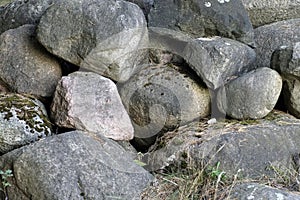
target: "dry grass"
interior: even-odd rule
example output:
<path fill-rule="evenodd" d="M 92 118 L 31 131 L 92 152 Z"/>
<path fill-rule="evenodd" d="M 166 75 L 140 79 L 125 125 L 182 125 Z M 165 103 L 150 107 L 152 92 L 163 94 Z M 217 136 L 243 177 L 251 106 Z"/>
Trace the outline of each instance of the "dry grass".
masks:
<path fill-rule="evenodd" d="M 232 177 L 227 177 L 225 172 L 220 169 L 218 164 L 212 167 L 204 165 L 204 166 L 201 170 L 187 169 L 183 169 L 182 171 L 166 170 L 154 173 L 156 180 L 142 195 L 141 199 L 144 200 L 211 200 L 226 199 L 229 195 L 233 187 L 238 181 L 238 174 Z"/>

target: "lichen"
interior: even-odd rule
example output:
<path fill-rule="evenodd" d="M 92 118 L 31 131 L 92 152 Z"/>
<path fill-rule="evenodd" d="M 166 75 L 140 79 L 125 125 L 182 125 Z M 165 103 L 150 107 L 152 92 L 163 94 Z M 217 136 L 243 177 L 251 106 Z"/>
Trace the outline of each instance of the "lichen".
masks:
<path fill-rule="evenodd" d="M 42 109 L 40 103 L 37 102 L 37 100 L 30 96 L 24 96 L 17 94 L 0 94 L 0 117 L 7 121 L 14 123 L 16 122 L 24 125 L 24 131 L 28 134 L 37 134 L 38 138 L 40 138 L 51 135 L 52 131 L 51 128 L 52 126 L 46 114 Z"/>

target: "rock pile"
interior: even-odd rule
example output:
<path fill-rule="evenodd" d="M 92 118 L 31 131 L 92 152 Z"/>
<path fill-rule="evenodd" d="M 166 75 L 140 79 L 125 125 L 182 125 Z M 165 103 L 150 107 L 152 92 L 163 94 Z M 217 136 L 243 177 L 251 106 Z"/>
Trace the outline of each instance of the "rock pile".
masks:
<path fill-rule="evenodd" d="M 221 160 L 225 170 L 233 173 L 242 168 L 244 176 L 256 178 L 265 174 L 266 163 L 282 161 L 282 165 L 289 166 L 292 162 L 291 157 L 300 152 L 298 135 L 300 127 L 300 120 L 286 114 L 268 119 L 281 95 L 284 101 L 284 108 L 296 117 L 300 118 L 300 76 L 299 72 L 300 62 L 300 1 L 291 1 L 281 8 L 277 0 L 273 0 L 274 5 L 257 0 L 180 0 L 176 1 L 142 0 L 16 0 L 0 7 L 0 125 L 0 170 L 13 168 L 12 186 L 0 191 L 3 198 L 16 199 L 103 199 L 111 198 L 138 199 L 141 192 L 153 179 L 152 175 L 133 161 L 132 152 L 125 151 L 121 144 L 114 141 L 131 141 L 137 149 L 145 151 L 154 144 L 144 159 L 150 170 L 162 169 L 179 161 L 183 152 L 195 160 L 215 157 L 209 160 L 212 164 Z M 241 125 L 224 124 L 225 117 L 231 120 L 253 120 L 260 125 Z M 216 117 L 219 122 L 213 120 L 199 128 L 199 121 Z M 292 12 L 285 15 L 287 8 L 292 8 Z M 80 70 L 69 74 L 66 67 L 73 71 Z M 205 134 L 205 140 L 196 138 Z"/>

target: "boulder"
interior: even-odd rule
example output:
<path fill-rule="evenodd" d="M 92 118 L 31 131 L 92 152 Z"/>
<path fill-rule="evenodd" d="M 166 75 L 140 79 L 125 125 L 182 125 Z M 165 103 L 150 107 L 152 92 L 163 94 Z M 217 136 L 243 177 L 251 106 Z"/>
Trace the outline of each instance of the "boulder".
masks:
<path fill-rule="evenodd" d="M 271 63 L 271 67 L 276 70 L 280 73 L 284 80 L 284 84 L 283 91 L 284 102 L 290 113 L 299 118 L 300 116 L 300 98 L 299 94 L 300 90 L 300 75 L 299 71 L 300 65 L 300 41 L 291 46 L 283 46 L 273 52 Z"/>
<path fill-rule="evenodd" d="M 254 27 L 257 27 L 276 22 L 285 20 L 292 19 L 300 18 L 300 3 L 299 1 L 289 0 L 267 0 L 269 1 L 261 0 L 241 0 L 244 5 L 249 15 L 251 22 Z"/>
<path fill-rule="evenodd" d="M 220 37 L 204 38 L 200 38 L 194 39 L 188 35 L 181 32 L 162 28 L 152 27 L 149 30 L 149 48 L 158 51 L 168 52 L 170 61 L 177 64 L 185 63 L 182 60 L 188 63 L 190 68 L 194 70 L 203 80 L 210 89 L 214 90 L 222 86 L 227 82 L 236 76 L 238 76 L 245 72 L 249 71 L 255 67 L 255 60 L 256 56 L 255 51 L 246 45 L 230 39 Z M 151 50 L 150 54 L 152 61 L 154 55 L 154 60 L 161 59 L 159 53 Z"/>
<path fill-rule="evenodd" d="M 188 71 L 174 65 L 170 63 L 166 64 L 161 63 L 149 66 L 133 76 L 129 81 L 119 87 L 120 96 L 129 115 L 132 121 L 135 131 L 134 133 L 136 138 L 150 138 L 166 131 L 177 127 L 181 124 L 185 124 L 196 119 L 205 117 L 209 114 L 210 106 L 210 99 L 208 90 L 204 86 L 197 82 L 197 78 L 192 76 Z"/>
<path fill-rule="evenodd" d="M 35 38 L 35 27 L 32 25 L 25 25 L 18 28 L 9 30 L 0 35 L 0 77 L 6 84 L 12 92 L 26 93 L 42 97 L 49 97 L 53 95 L 56 86 L 62 75 L 60 66 L 56 59 L 45 50 L 38 42 Z"/>
<path fill-rule="evenodd" d="M 221 111 L 226 111 L 226 114 L 231 117 L 237 119 L 256 119 L 265 117 L 268 113 L 272 111 L 276 104 L 281 92 L 282 86 L 282 78 L 276 71 L 269 68 L 258 68 L 230 82 L 226 85 L 224 90 L 220 90 L 219 97 L 221 100 Z"/>
<path fill-rule="evenodd" d="M 181 127 L 176 131 L 165 133 L 163 137 L 158 141 L 144 157 L 143 162 L 148 163 L 147 169 L 154 171 L 168 167 L 174 167 L 178 170 L 191 169 L 203 169 L 203 166 L 215 166 L 217 162 L 220 162 L 220 170 L 226 172 L 228 176 L 235 175 L 239 171 L 239 177 L 258 179 L 262 177 L 276 177 L 275 172 L 271 170 L 271 166 L 279 166 L 283 168 L 292 170 L 295 165 L 293 157 L 299 154 L 300 150 L 300 140 L 299 135 L 300 121 L 292 116 L 278 111 L 273 111 L 264 119 L 239 121 L 229 120 L 212 124 L 208 124 L 206 120 L 199 121 Z"/>
<path fill-rule="evenodd" d="M 296 42 L 289 46 L 282 46 L 274 51 L 272 55 L 271 64 L 271 68 L 275 69 L 277 71 L 284 77 L 288 79 L 288 78 L 292 76 L 300 79 L 300 42 Z"/>
<path fill-rule="evenodd" d="M 122 103 L 115 84 L 110 80 L 97 74 L 90 72 L 76 72 L 64 77 L 60 80 L 56 89 L 51 107 L 51 117 L 59 127 L 72 128 L 80 130 L 86 130 L 116 140 L 129 140 L 133 138 L 133 128 L 128 115 Z"/>
<path fill-rule="evenodd" d="M 140 66 L 144 61 L 147 55 L 147 51 L 143 49 L 147 42 L 147 32 L 146 21 L 143 12 L 137 5 L 125 1 L 105 0 L 74 0 L 70 1 L 62 1 L 51 6 L 42 17 L 38 26 L 37 33 L 37 38 L 46 49 L 53 54 L 58 56 L 73 64 L 108 77 L 116 81 L 126 81 Z"/>
<path fill-rule="evenodd" d="M 236 41 L 229 39 L 218 37 L 211 38 L 199 38 L 193 41 L 188 43 L 183 53 L 184 57 L 194 71 L 200 76 L 210 89 L 214 90 L 222 86 L 230 80 L 244 73 L 249 71 L 254 68 L 255 60 L 256 56 L 255 51 L 246 45 Z M 208 53 L 208 58 L 204 58 Z M 207 62 L 207 59 L 211 60 Z M 202 52 L 206 51 L 207 53 Z"/>
<path fill-rule="evenodd" d="M 281 189 L 276 188 L 264 185 L 263 184 L 253 183 L 249 182 L 251 183 L 244 183 L 238 184 L 234 186 L 230 194 L 229 199 L 253 200 L 266 200 L 266 199 L 270 200 L 274 199 L 279 200 L 299 200 L 300 198 L 300 193 L 298 192 L 292 192 L 287 190 Z"/>
<path fill-rule="evenodd" d="M 270 67 L 271 57 L 275 50 L 279 49 L 282 46 L 291 46 L 295 43 L 300 41 L 300 18 L 297 19 L 293 19 L 284 21 L 277 22 L 259 27 L 254 30 L 255 34 L 256 49 L 257 57 L 257 67 Z"/>
<path fill-rule="evenodd" d="M 36 99 L 32 97 L 18 94 L 10 93 L 0 93 L 0 155 L 1 155 L 19 147 L 29 144 L 44 138 L 48 136 L 52 135 L 52 126 L 47 116 L 47 113 L 42 103 Z"/>
<path fill-rule="evenodd" d="M 253 33 L 253 29 L 250 20 L 244 7 L 241 1 L 227 1 L 213 0 L 209 1 L 183 0 L 176 1 L 170 0 L 161 1 L 155 0 L 148 16 L 149 26 L 152 27 L 158 27 L 182 31 L 190 34 L 196 37 L 213 36 L 218 35 L 238 40 L 249 45 L 254 46 Z"/>
<path fill-rule="evenodd" d="M 0 157 L 0 169 L 4 170 L 13 168 L 13 177 L 8 181 L 12 184 L 7 189 L 6 194 L 10 200 L 49 199 L 58 199 L 62 200 L 77 199 L 93 199 L 97 200 L 108 199 L 139 199 L 140 194 L 153 178 L 151 174 L 133 162 L 131 158 L 118 144 L 113 141 L 101 136 L 94 136 L 91 133 L 78 131 L 74 131 L 50 137 L 25 147 L 10 152 Z"/>
<path fill-rule="evenodd" d="M 285 80 L 283 86 L 282 95 L 283 93 L 284 104 L 289 112 L 293 115 L 298 118 L 300 118 L 300 80 L 297 78 L 290 77 L 290 78 Z"/>
<path fill-rule="evenodd" d="M 60 0 L 14 0 L 16 1 L 10 0 L 3 0 L 0 2 L 0 6 L 2 3 L 6 3 L 7 5 L 0 9 L 0 34 L 10 29 L 13 29 L 26 24 L 30 24 L 37 25 L 42 15 L 44 14 L 45 10 Z"/>

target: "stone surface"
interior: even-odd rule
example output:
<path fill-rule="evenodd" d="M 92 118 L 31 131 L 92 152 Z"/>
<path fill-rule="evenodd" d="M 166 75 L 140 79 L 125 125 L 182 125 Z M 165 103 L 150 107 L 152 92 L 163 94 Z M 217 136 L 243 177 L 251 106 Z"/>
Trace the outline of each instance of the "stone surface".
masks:
<path fill-rule="evenodd" d="M 154 0 L 125 0 L 136 4 L 143 10 L 145 17 L 147 17 L 149 13 L 152 6 L 153 6 Z"/>
<path fill-rule="evenodd" d="M 295 116 L 299 118 L 300 116 L 300 84 L 299 79 L 300 81 L 300 75 L 299 71 L 300 67 L 300 41 L 291 46 L 283 46 L 273 52 L 271 63 L 271 67 L 276 70 L 280 73 L 284 80 L 284 84 L 283 91 L 284 102 L 289 112 Z"/>
<path fill-rule="evenodd" d="M 45 11 L 47 9 L 52 5 L 61 0 L 14 0 L 16 1 L 10 0 L 1 0 L 0 4 L 5 3 L 10 3 L 1 8 L 0 9 L 0 34 L 10 29 L 13 29 L 26 24 L 32 24 L 36 25 Z"/>
<path fill-rule="evenodd" d="M 0 36 L 0 77 L 7 85 L 11 91 L 22 93 L 27 93 L 43 97 L 48 97 L 52 96 L 56 86 L 62 74 L 60 66 L 56 59 L 51 55 L 39 44 L 35 38 L 35 29 L 33 25 L 25 25 L 16 29 L 8 30 Z"/>
<path fill-rule="evenodd" d="M 257 27 L 275 22 L 291 19 L 293 19 L 300 18 L 300 1 L 296 0 L 267 0 L 269 1 L 261 0 L 242 0 L 243 3 L 249 15 L 251 22 L 254 27 Z"/>
<path fill-rule="evenodd" d="M 246 11 L 241 1 L 221 1 L 213 0 L 209 1 L 185 0 L 181 0 L 177 1 L 169 0 L 162 1 L 158 0 L 154 0 L 153 6 L 148 16 L 150 27 L 158 27 L 184 31 L 196 37 L 213 36 L 217 35 L 239 40 L 240 41 L 250 45 L 254 46 L 253 37 L 253 29 Z"/>
<path fill-rule="evenodd" d="M 135 138 L 150 138 L 166 131 L 177 127 L 181 124 L 185 124 L 193 120 L 207 116 L 209 114 L 210 106 L 210 99 L 208 90 L 203 86 L 187 71 L 170 63 L 166 64 L 162 63 L 149 66 L 133 76 L 131 79 L 119 88 L 120 95 L 126 109 L 132 121 L 135 131 Z"/>
<path fill-rule="evenodd" d="M 276 49 L 272 55 L 271 66 L 271 68 L 275 69 L 277 71 L 283 76 L 288 79 L 290 76 L 296 77 L 300 79 L 300 42 L 295 42 L 297 43 L 294 43 L 290 46 L 282 46 L 278 49 Z"/>
<path fill-rule="evenodd" d="M 11 93 L 1 93 L 0 96 L 0 155 L 8 152 L 16 148 L 29 144 L 46 137 L 52 135 L 52 126 L 47 116 L 47 113 L 42 103 L 32 97 Z"/>
<path fill-rule="evenodd" d="M 17 200 L 58 199 L 62 200 L 77 199 L 93 199 L 97 200 L 108 199 L 138 199 L 141 192 L 150 182 L 153 179 L 152 175 L 141 167 L 135 164 L 128 154 L 116 143 L 103 137 L 94 136 L 86 132 L 74 131 L 47 138 L 29 146 L 15 150 L 0 157 L 0 169 L 9 169 L 13 166 L 14 178 L 8 181 L 13 185 L 7 188 L 7 192 L 9 200 Z"/>
<path fill-rule="evenodd" d="M 271 57 L 274 51 L 278 49 L 282 46 L 291 46 L 295 43 L 300 41 L 300 18 L 294 19 L 283 21 L 277 22 L 254 29 L 255 35 L 256 48 L 257 58 L 257 67 L 270 67 Z"/>
<path fill-rule="evenodd" d="M 152 170 L 164 169 L 167 166 L 179 167 L 179 169 L 190 168 L 202 169 L 204 164 L 208 163 L 208 166 L 215 166 L 216 162 L 220 162 L 220 170 L 226 172 L 229 177 L 236 174 L 240 169 L 239 177 L 246 179 L 250 178 L 259 179 L 265 176 L 270 177 L 276 176 L 273 170 L 269 170 L 271 166 L 281 167 L 284 169 L 293 169 L 294 164 L 293 157 L 300 152 L 300 140 L 299 136 L 300 120 L 296 119 L 292 116 L 278 111 L 273 111 L 265 119 L 240 121 L 229 120 L 224 122 L 219 122 L 209 126 L 206 121 L 195 122 L 191 124 L 181 127 L 176 131 L 165 133 L 163 137 L 154 145 L 149 153 L 145 155 L 143 162 L 148 163 L 147 169 Z"/>
<path fill-rule="evenodd" d="M 194 71 L 200 76 L 210 89 L 214 90 L 222 86 L 226 83 L 233 78 L 242 74 L 249 71 L 254 68 L 255 60 L 256 56 L 255 51 L 246 45 L 236 41 L 229 39 L 218 37 L 214 37 L 212 38 L 199 38 L 193 41 L 188 43 L 183 53 L 184 57 Z M 205 55 L 204 50 L 209 54 L 210 61 L 205 61 L 209 58 L 204 58 Z"/>
<path fill-rule="evenodd" d="M 287 108 L 289 112 L 298 118 L 300 118 L 300 83 L 299 79 L 290 77 L 291 78 L 287 79 L 284 81 L 283 90 L 284 103 Z"/>
<path fill-rule="evenodd" d="M 51 108 L 51 117 L 59 127 L 73 128 L 81 130 L 85 130 L 96 133 L 100 135 L 117 140 L 129 140 L 133 138 L 133 128 L 128 115 L 122 103 L 115 84 L 110 80 L 92 72 L 76 72 L 66 76 L 64 76 L 58 84 L 54 95 L 54 99 Z"/>
<path fill-rule="evenodd" d="M 222 99 L 221 101 L 222 106 L 221 111 L 226 111 L 226 114 L 231 117 L 237 119 L 256 119 L 265 117 L 268 113 L 272 111 L 275 106 L 280 94 L 282 87 L 282 78 L 276 71 L 269 68 L 258 68 L 230 82 L 225 86 L 225 90 L 221 90 L 219 98 Z"/>
<path fill-rule="evenodd" d="M 244 183 L 240 184 L 237 184 L 232 190 L 229 199 L 250 200 L 267 200 L 265 199 L 272 200 L 299 200 L 300 198 L 300 193 L 298 192 L 292 192 L 287 190 L 281 189 L 279 189 L 261 184 L 255 183 Z"/>
<path fill-rule="evenodd" d="M 146 21 L 142 10 L 136 5 L 125 1 L 105 0 L 75 0 L 71 1 L 63 1 L 52 6 L 48 9 L 42 17 L 38 26 L 37 33 L 38 40 L 45 46 L 48 51 L 74 64 L 108 77 L 116 81 L 126 81 L 135 71 L 145 59 L 147 55 L 143 48 L 144 44 L 147 45 L 147 34 Z"/>

